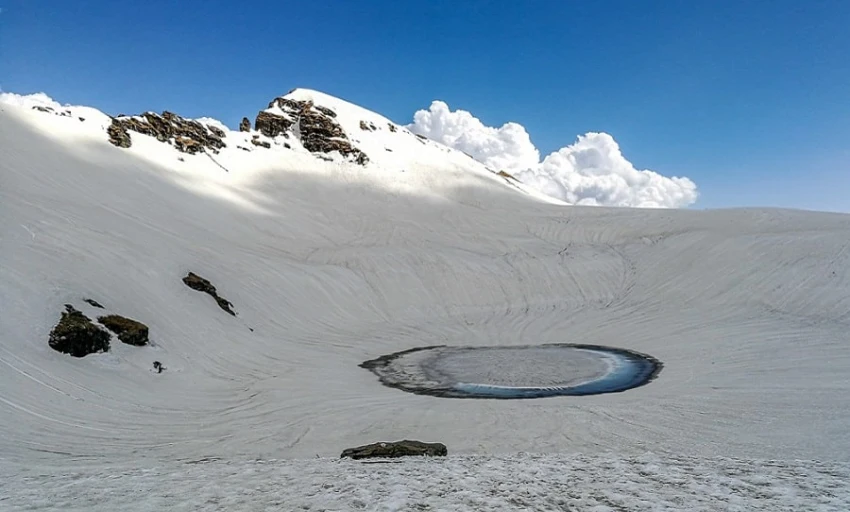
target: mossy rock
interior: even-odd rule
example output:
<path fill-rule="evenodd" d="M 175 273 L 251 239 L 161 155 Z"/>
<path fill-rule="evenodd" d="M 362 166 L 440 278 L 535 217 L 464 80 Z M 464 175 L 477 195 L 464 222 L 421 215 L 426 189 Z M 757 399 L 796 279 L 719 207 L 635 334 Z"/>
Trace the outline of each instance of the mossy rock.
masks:
<path fill-rule="evenodd" d="M 74 357 L 83 357 L 93 353 L 109 351 L 110 347 L 110 337 L 109 333 L 92 322 L 89 318 L 69 304 L 65 304 L 66 309 L 57 325 L 51 331 L 49 337 L 49 346 L 56 351 L 68 354 Z"/>
<path fill-rule="evenodd" d="M 344 458 L 348 457 L 356 460 L 368 458 L 395 458 L 409 456 L 447 456 L 447 449 L 445 445 L 441 443 L 428 443 L 412 440 L 403 440 L 394 442 L 380 442 L 347 449 L 342 452 L 341 457 Z"/>
<path fill-rule="evenodd" d="M 98 321 L 108 329 L 117 335 L 118 339 L 125 344 L 136 346 L 144 346 L 148 344 L 149 340 L 149 328 L 144 324 L 135 320 L 118 315 L 99 316 Z"/>

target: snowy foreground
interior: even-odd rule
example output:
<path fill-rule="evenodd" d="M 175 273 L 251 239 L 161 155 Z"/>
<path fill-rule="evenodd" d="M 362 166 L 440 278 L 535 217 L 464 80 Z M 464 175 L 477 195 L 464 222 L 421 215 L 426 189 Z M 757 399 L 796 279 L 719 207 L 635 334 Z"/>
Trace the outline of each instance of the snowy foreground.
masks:
<path fill-rule="evenodd" d="M 250 143 L 253 133 L 227 132 L 222 153 L 189 155 L 137 132 L 126 150 L 107 143 L 108 117 L 92 109 L 71 106 L 65 116 L 32 109 L 36 97 L 0 103 L 0 510 L 773 510 L 849 510 L 850 496 L 850 215 L 766 209 L 691 211 L 571 207 L 549 200 L 461 153 L 419 138 L 376 114 L 316 92 L 299 90 L 292 94 L 332 109 L 353 143 L 371 157 L 366 166 L 306 151 L 296 137 L 268 139 L 269 149 Z M 384 386 L 360 362 L 422 345 L 507 346 L 539 343 L 580 343 L 619 347 L 651 355 L 665 364 L 656 381 L 620 394 L 526 400 L 470 400 L 415 395 Z M 111 352 L 76 358 L 51 350 L 46 341 L 66 303 L 95 318 L 99 313 L 84 298 L 150 326 L 152 347 L 132 347 L 113 339 Z M 445 443 L 449 458 L 372 465 L 334 459 L 345 447 L 406 438 Z M 209 279 L 239 314 L 234 318 L 180 281 L 190 270 Z M 151 362 L 160 360 L 168 370 L 156 374 Z"/>
<path fill-rule="evenodd" d="M 245 461 L 240 462 L 197 460 L 152 467 L 72 465 L 61 471 L 29 468 L 10 474 L 0 473 L 0 509 L 11 512 L 28 510 L 103 511 L 113 510 L 132 511 L 163 510 L 187 511 L 280 510 L 330 511 L 367 510 L 458 511 L 524 510 L 547 511 L 650 511 L 673 510 L 704 511 L 850 511 L 850 465 L 838 463 L 808 463 L 788 461 L 642 456 L 632 458 L 605 456 L 539 456 L 522 454 L 515 456 L 457 456 L 439 459 L 367 464 L 345 460 Z"/>

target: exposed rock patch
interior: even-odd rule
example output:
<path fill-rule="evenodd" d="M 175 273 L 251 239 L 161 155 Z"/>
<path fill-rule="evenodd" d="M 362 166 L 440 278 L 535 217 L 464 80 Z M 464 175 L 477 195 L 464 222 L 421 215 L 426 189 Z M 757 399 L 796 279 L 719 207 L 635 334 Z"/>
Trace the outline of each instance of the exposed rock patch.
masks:
<path fill-rule="evenodd" d="M 119 116 L 112 119 L 112 123 L 107 130 L 110 142 L 119 147 L 126 148 L 130 147 L 132 142 L 128 131 L 133 131 L 154 137 L 161 142 L 166 142 L 172 145 L 181 152 L 192 154 L 208 150 L 215 153 L 227 145 L 221 140 L 226 136 L 223 130 L 213 126 L 206 126 L 194 120 L 188 120 L 171 112 L 165 111 L 160 115 L 150 112 L 134 117 Z"/>
<path fill-rule="evenodd" d="M 225 299 L 219 296 L 215 287 L 207 280 L 191 272 L 187 276 L 183 278 L 183 282 L 189 287 L 197 291 L 206 293 L 214 298 L 221 309 L 234 316 L 237 314 L 232 310 L 233 304 Z"/>
<path fill-rule="evenodd" d="M 397 127 L 393 124 L 392 123 L 388 123 L 388 127 L 390 131 L 394 133 L 397 131 Z"/>
<path fill-rule="evenodd" d="M 372 123 L 361 120 L 360 122 L 360 126 L 361 130 L 368 131 L 373 131 L 377 130 L 377 127 Z"/>
<path fill-rule="evenodd" d="M 136 346 L 143 346 L 148 344 L 149 340 L 149 327 L 142 323 L 119 315 L 107 315 L 98 318 L 98 322 L 117 335 L 118 339 L 125 344 Z"/>
<path fill-rule="evenodd" d="M 503 170 L 500 170 L 497 174 L 502 177 L 511 180 L 516 181 L 520 181 L 518 180 L 511 174 Z"/>
<path fill-rule="evenodd" d="M 110 337 L 109 333 L 95 324 L 81 312 L 77 310 L 70 304 L 66 304 L 60 320 L 50 333 L 48 342 L 50 347 L 56 351 L 68 354 L 74 357 L 83 357 L 93 353 L 109 351 L 110 346 Z"/>
<path fill-rule="evenodd" d="M 239 125 L 239 131 L 242 132 L 250 132 L 251 129 L 251 125 L 250 121 L 247 117 L 243 117 Z"/>
<path fill-rule="evenodd" d="M 102 305 L 94 299 L 87 298 L 83 301 L 96 308 L 103 309 L 104 309 L 104 306 Z"/>
<path fill-rule="evenodd" d="M 130 148 L 132 143 L 129 133 L 124 125 L 120 123 L 117 123 L 113 120 L 112 124 L 107 129 L 107 133 L 109 138 L 109 142 L 120 148 Z"/>
<path fill-rule="evenodd" d="M 428 443 L 412 440 L 403 440 L 394 442 L 382 442 L 346 449 L 341 453 L 341 458 L 351 458 L 355 460 L 369 458 L 394 458 L 408 456 L 447 456 L 447 449 L 445 445 L 441 443 Z"/>
<path fill-rule="evenodd" d="M 329 108 L 314 105 L 311 101 L 298 101 L 280 97 L 272 101 L 269 105 L 269 109 L 278 108 L 282 114 L 266 111 L 259 112 L 255 121 L 255 129 L 267 136 L 272 138 L 296 130 L 304 147 L 312 153 L 328 153 L 335 151 L 347 157 L 351 157 L 357 164 L 364 165 L 370 160 L 366 154 L 351 144 L 344 130 L 335 120 L 337 114 Z"/>

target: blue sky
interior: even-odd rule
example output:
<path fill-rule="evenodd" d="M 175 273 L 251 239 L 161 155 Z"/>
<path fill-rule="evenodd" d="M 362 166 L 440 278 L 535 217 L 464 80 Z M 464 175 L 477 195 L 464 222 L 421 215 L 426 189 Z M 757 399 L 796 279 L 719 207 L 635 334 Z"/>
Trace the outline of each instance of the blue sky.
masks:
<path fill-rule="evenodd" d="M 45 92 L 62 103 L 92 105 L 111 114 L 170 109 L 188 117 L 212 116 L 234 127 L 242 116 L 252 117 L 272 98 L 297 87 L 318 89 L 374 110 L 404 124 L 435 99 L 446 101 L 452 109 L 466 109 L 492 127 L 512 120 L 523 125 L 543 155 L 574 142 L 576 135 L 596 130 L 611 133 L 634 166 L 694 179 L 701 193 L 695 208 L 760 205 L 850 211 L 850 1 L 750 1 L 700 0 L 575 2 L 474 0 L 452 1 L 202 1 L 0 0 L 0 88 L 17 93 Z"/>

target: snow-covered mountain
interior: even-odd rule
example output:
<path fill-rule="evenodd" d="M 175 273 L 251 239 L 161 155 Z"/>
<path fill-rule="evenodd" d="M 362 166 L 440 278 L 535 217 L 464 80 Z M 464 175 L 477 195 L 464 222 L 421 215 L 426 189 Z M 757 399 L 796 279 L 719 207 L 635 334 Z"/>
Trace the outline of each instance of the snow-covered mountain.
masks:
<path fill-rule="evenodd" d="M 74 468 L 49 494 L 83 511 L 111 504 L 71 501 L 101 485 L 104 467 L 121 468 L 122 508 L 141 510 L 153 504 L 132 493 L 142 467 L 198 494 L 179 498 L 182 509 L 227 509 L 229 501 L 217 499 L 214 481 L 199 491 L 206 471 L 185 461 L 221 461 L 207 475 L 265 474 L 280 488 L 296 478 L 292 472 L 262 472 L 250 460 L 335 457 L 343 448 L 380 440 L 410 438 L 444 442 L 456 459 L 433 485 L 444 493 L 459 492 L 450 481 L 477 473 L 496 483 L 491 455 L 516 457 L 546 482 L 557 482 L 559 466 L 628 478 L 633 469 L 657 475 L 605 491 L 588 479 L 575 478 L 582 501 L 550 501 L 549 508 L 576 506 L 650 508 L 646 495 L 672 493 L 665 507 L 744 508 L 818 505 L 831 511 L 850 502 L 845 475 L 850 451 L 850 215 L 770 209 L 695 211 L 564 206 L 452 149 L 417 135 L 379 115 L 316 91 L 298 89 L 271 102 L 235 131 L 211 119 L 192 120 L 168 113 L 111 117 L 92 108 L 63 106 L 44 96 L 3 95 L 0 110 L 0 471 L 0 508 L 33 504 L 33 485 L 50 485 L 50 475 Z M 648 353 L 665 363 L 656 381 L 624 393 L 529 400 L 458 400 L 412 394 L 383 386 L 359 363 L 401 350 L 432 345 L 505 346 L 563 342 L 608 345 Z M 331 500 L 319 484 L 297 484 L 300 507 L 370 508 L 368 485 L 384 486 L 372 494 L 407 508 L 428 500 L 427 488 L 398 496 L 391 465 L 372 470 L 323 460 L 300 463 L 304 473 L 333 478 Z M 109 350 L 77 358 L 57 350 L 48 342 L 67 305 L 92 320 L 116 314 L 147 325 L 148 343 L 136 347 L 111 334 Z M 458 498 L 456 509 L 518 506 L 507 473 L 497 488 L 474 487 L 485 499 Z M 404 474 L 420 479 L 423 466 L 405 464 Z M 787 469 L 756 469 L 767 458 Z M 617 503 L 629 491 L 639 497 Z M 795 481 L 809 467 L 812 477 Z"/>

